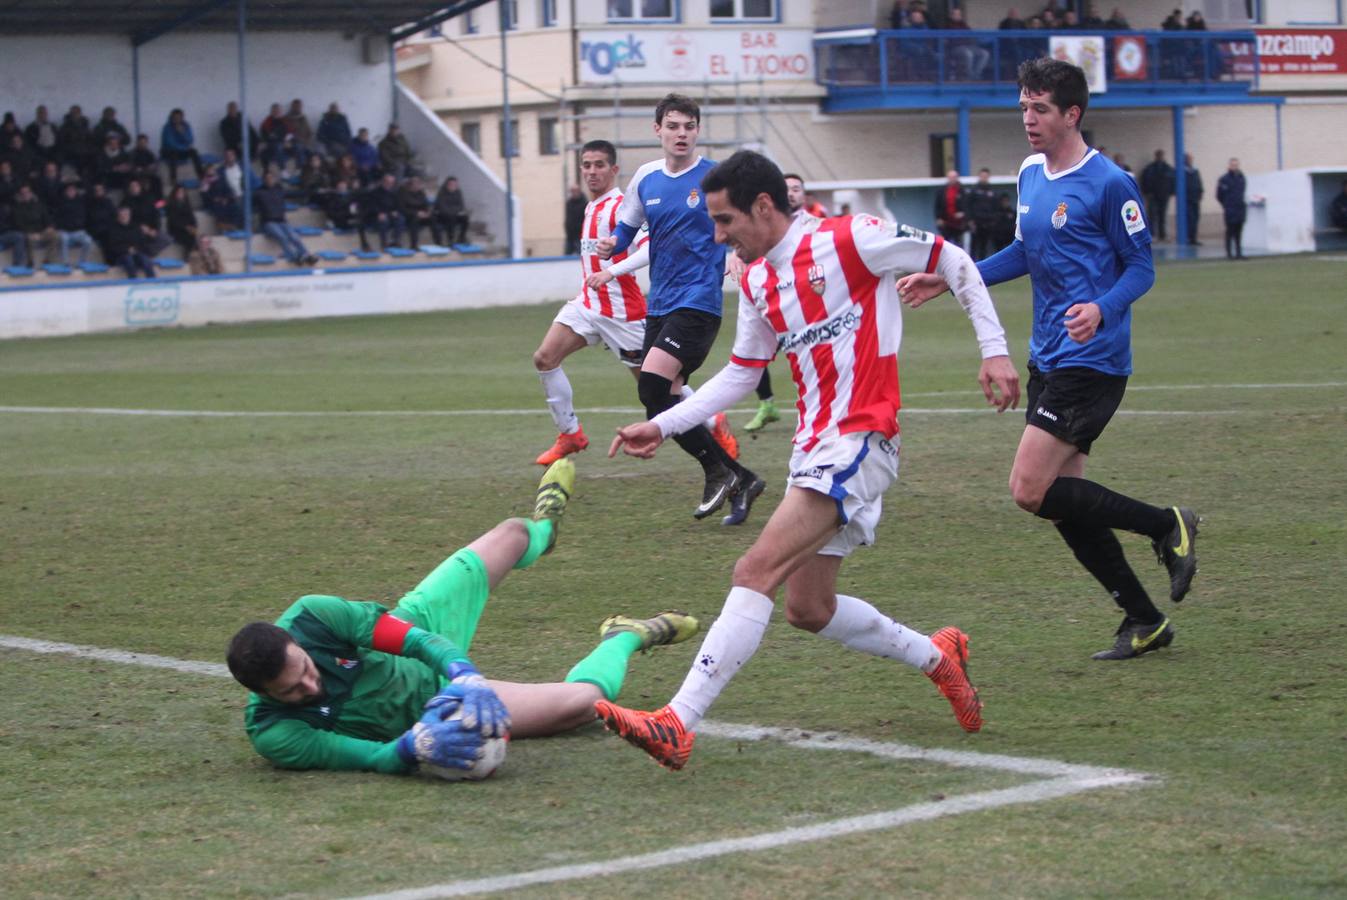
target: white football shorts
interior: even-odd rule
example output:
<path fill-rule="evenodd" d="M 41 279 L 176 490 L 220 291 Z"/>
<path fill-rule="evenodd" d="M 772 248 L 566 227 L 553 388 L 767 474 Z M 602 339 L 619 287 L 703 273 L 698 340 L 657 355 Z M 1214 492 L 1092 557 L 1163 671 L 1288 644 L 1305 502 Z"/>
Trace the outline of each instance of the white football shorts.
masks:
<path fill-rule="evenodd" d="M 883 493 L 897 480 L 899 465 L 899 438 L 888 439 L 878 432 L 849 433 L 819 444 L 806 453 L 797 448 L 792 454 L 788 482 L 789 487 L 813 490 L 831 497 L 836 504 L 841 525 L 836 536 L 818 552 L 822 555 L 847 557 L 858 547 L 874 543 L 876 527 L 881 515 Z"/>
<path fill-rule="evenodd" d="M 645 331 L 645 320 L 631 322 L 602 316 L 598 311 L 586 307 L 582 296 L 578 296 L 563 306 L 554 319 L 555 323 L 566 326 L 592 346 L 600 342 L 621 362 L 630 368 L 640 368 Z"/>

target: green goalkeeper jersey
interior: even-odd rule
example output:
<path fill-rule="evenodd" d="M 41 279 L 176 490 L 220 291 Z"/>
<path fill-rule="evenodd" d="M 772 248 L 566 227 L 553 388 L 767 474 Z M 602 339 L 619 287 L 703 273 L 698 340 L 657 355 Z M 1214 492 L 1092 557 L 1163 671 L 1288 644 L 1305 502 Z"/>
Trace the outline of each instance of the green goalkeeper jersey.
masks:
<path fill-rule="evenodd" d="M 281 703 L 256 693 L 251 694 L 245 713 L 246 732 L 258 753 L 285 768 L 359 770 L 399 773 L 408 769 L 394 750 L 396 739 L 417 721 L 426 702 L 445 684 L 444 674 L 450 662 L 467 660 L 462 651 L 448 639 L 391 616 L 386 608 L 374 602 L 350 601 L 333 596 L 311 595 L 298 599 L 276 622 L 307 652 L 319 670 L 325 695 L 319 706 L 297 706 Z"/>

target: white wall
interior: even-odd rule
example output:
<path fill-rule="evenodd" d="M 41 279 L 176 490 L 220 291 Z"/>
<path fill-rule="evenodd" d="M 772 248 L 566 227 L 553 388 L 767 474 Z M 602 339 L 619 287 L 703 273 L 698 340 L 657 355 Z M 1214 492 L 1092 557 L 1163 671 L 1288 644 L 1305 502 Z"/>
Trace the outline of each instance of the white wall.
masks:
<path fill-rule="evenodd" d="M 266 115 L 269 104 L 300 98 L 314 128 L 330 101 L 337 101 L 355 129 L 365 125 L 376 136 L 382 135 L 392 117 L 392 90 L 388 62 L 369 64 L 362 62 L 360 38 L 348 40 L 337 32 L 257 33 L 247 35 L 249 119 L 257 126 Z M 14 110 L 22 126 L 31 122 L 35 106 L 45 103 L 58 123 L 71 104 L 79 103 L 93 123 L 105 105 L 117 106 L 120 122 L 135 131 L 131 44 L 127 38 L 115 36 L 25 37 L 0 39 L 0 84 L 4 85 L 4 110 Z M 141 107 L 140 131 L 150 134 L 152 145 L 158 148 L 159 132 L 172 108 L 182 108 L 194 129 L 199 150 L 220 152 L 218 125 L 228 101 L 238 99 L 238 44 L 234 32 L 184 32 L 169 34 L 141 47 L 139 64 Z"/>

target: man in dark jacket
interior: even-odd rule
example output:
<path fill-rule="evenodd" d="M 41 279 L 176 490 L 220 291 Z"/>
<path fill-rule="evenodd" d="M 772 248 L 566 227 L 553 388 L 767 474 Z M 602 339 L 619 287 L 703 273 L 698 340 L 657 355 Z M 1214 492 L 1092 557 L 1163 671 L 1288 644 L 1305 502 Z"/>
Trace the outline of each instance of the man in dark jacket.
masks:
<path fill-rule="evenodd" d="M 30 181 L 35 193 L 50 212 L 54 211 L 55 207 L 62 199 L 64 192 L 64 185 L 60 176 L 59 164 L 54 161 L 45 161 L 42 166 L 40 172 Z"/>
<path fill-rule="evenodd" d="M 1153 161 L 1142 170 L 1139 183 L 1147 207 L 1146 221 L 1150 223 L 1158 240 L 1166 240 L 1166 219 L 1167 205 L 1175 190 L 1175 169 L 1164 159 L 1164 150 L 1156 149 Z"/>
<path fill-rule="evenodd" d="M 78 262 L 82 264 L 87 261 L 88 251 L 95 241 L 86 229 L 87 219 L 87 210 L 86 203 L 77 183 L 69 182 L 64 185 L 63 195 L 53 210 L 53 222 L 56 232 L 59 249 L 59 262 L 64 265 L 70 265 L 69 252 L 72 247 L 80 250 Z"/>
<path fill-rule="evenodd" d="M 349 229 L 355 226 L 358 218 L 357 211 L 357 196 L 352 193 L 350 183 L 344 179 L 336 182 L 332 190 L 325 194 L 322 202 L 325 215 L 335 229 Z M 362 239 L 362 249 L 368 249 L 367 245 Z"/>
<path fill-rule="evenodd" d="M 110 229 L 107 240 L 108 262 L 122 267 L 126 272 L 128 278 L 137 278 L 137 272 L 141 272 L 149 279 L 157 276 L 150 256 L 144 252 L 142 242 L 143 235 L 139 227 L 132 222 L 131 209 L 125 206 L 118 207 L 116 219 Z"/>
<path fill-rule="evenodd" d="M 396 178 L 391 174 L 385 174 L 379 183 L 365 193 L 361 204 L 363 225 L 375 228 L 379 236 L 381 251 L 386 251 L 390 245 L 397 246 L 405 223 L 400 207 L 396 190 Z"/>
<path fill-rule="evenodd" d="M 45 161 L 60 162 L 58 126 L 49 119 L 47 107 L 39 104 L 35 112 L 35 120 L 27 126 L 24 133 L 27 145 L 39 158 Z"/>
<path fill-rule="evenodd" d="M 0 157 L 9 161 L 15 177 L 21 181 L 28 181 L 33 175 L 37 159 L 27 146 L 22 133 L 16 131 L 11 137 L 8 146 L 0 150 Z"/>
<path fill-rule="evenodd" d="M 448 176 L 436 195 L 434 217 L 443 228 L 446 238 L 453 243 L 466 243 L 469 219 L 464 198 L 456 177 Z"/>
<path fill-rule="evenodd" d="M 241 159 L 243 155 L 243 138 L 244 118 L 237 102 L 231 101 L 227 105 L 226 115 L 219 122 L 219 132 L 225 149 L 231 150 Z M 260 141 L 258 132 L 255 127 L 248 123 L 250 159 L 256 159 L 258 154 Z"/>
<path fill-rule="evenodd" d="M 133 170 L 133 165 L 129 154 L 116 133 L 108 133 L 94 159 L 94 179 L 114 190 L 121 190 L 125 188 Z"/>
<path fill-rule="evenodd" d="M 1245 198 L 1246 180 L 1237 158 L 1231 158 L 1228 165 L 1228 171 L 1217 181 L 1216 200 L 1222 205 L 1225 228 L 1225 251 L 1228 259 L 1245 259 L 1242 250 L 1242 230 L 1246 219 L 1247 207 Z"/>
<path fill-rule="evenodd" d="M 121 147 L 125 149 L 130 147 L 132 143 L 130 133 L 117 119 L 116 108 L 107 105 L 102 112 L 102 117 L 93 127 L 91 134 L 94 147 L 105 147 L 107 135 L 111 133 L 117 135 Z"/>
<path fill-rule="evenodd" d="M 1191 154 L 1185 153 L 1184 157 L 1185 175 L 1185 205 L 1187 220 L 1187 241 L 1188 245 L 1201 246 L 1198 237 L 1198 227 L 1201 199 L 1204 193 L 1204 188 L 1200 172 L 1195 166 Z"/>
<path fill-rule="evenodd" d="M 408 229 L 411 249 L 419 250 L 419 233 L 422 228 L 429 228 L 434 244 L 442 243 L 441 229 L 434 218 L 431 203 L 425 192 L 420 178 L 413 175 L 406 180 L 399 190 L 399 208 L 405 220 Z"/>
<path fill-rule="evenodd" d="M 86 223 L 85 228 L 99 246 L 105 261 L 110 264 L 115 263 L 108 241 L 111 230 L 117 219 L 117 207 L 108 196 L 106 186 L 100 182 L 95 182 L 86 199 Z"/>
<path fill-rule="evenodd" d="M 73 104 L 60 125 L 57 138 L 61 161 L 74 168 L 83 175 L 92 175 L 92 162 L 97 146 L 92 143 L 92 135 L 89 121 L 83 114 L 80 106 Z"/>
<path fill-rule="evenodd" d="M 278 180 L 275 172 L 269 170 L 264 177 L 263 186 L 253 191 L 253 207 L 258 216 L 261 230 L 280 245 L 285 256 L 295 265 L 311 265 L 317 261 L 317 257 L 309 253 L 292 226 L 286 221 L 286 203 L 284 191 Z"/>
<path fill-rule="evenodd" d="M 578 255 L 580 251 L 581 234 L 587 202 L 578 185 L 573 185 L 569 188 L 568 197 L 565 204 L 564 222 L 565 238 L 564 255 Z"/>
<path fill-rule="evenodd" d="M 23 234 L 26 245 L 26 254 L 29 260 L 36 260 L 36 251 L 39 244 L 44 247 L 45 262 L 52 262 L 56 243 L 56 233 L 52 225 L 49 211 L 27 183 L 20 186 L 14 198 L 12 210 L 16 229 Z"/>
<path fill-rule="evenodd" d="M 963 236 L 968 226 L 966 192 L 962 185 L 958 171 L 952 169 L 947 173 L 945 185 L 940 188 L 935 197 L 933 211 L 936 227 L 942 237 L 962 247 Z"/>
<path fill-rule="evenodd" d="M 16 227 L 13 219 L 12 208 L 8 202 L 0 202 L 0 252 L 7 249 L 12 251 L 12 265 L 26 268 L 29 262 L 25 237 Z"/>
<path fill-rule="evenodd" d="M 378 144 L 379 163 L 383 173 L 392 174 L 400 178 L 410 173 L 413 154 L 407 139 L 396 123 L 390 123 L 386 135 Z"/>
<path fill-rule="evenodd" d="M 971 256 L 976 261 L 986 258 L 998 249 L 994 242 L 996 225 L 999 208 L 999 198 L 990 181 L 990 169 L 983 167 L 979 172 L 977 183 L 966 192 L 966 203 L 972 226 L 971 245 Z"/>
<path fill-rule="evenodd" d="M 348 119 L 340 110 L 337 102 L 332 102 L 320 120 L 317 128 L 316 139 L 322 152 L 331 159 L 335 160 L 348 153 L 352 139 L 352 133 Z"/>

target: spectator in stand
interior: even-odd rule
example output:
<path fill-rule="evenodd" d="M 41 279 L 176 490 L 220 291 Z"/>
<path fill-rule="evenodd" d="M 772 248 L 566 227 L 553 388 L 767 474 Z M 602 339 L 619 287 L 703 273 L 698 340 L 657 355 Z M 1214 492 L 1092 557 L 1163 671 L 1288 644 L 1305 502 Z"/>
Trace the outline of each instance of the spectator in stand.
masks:
<path fill-rule="evenodd" d="M 803 208 L 807 214 L 816 218 L 823 219 L 829 217 L 827 209 L 823 206 L 814 193 L 810 192 L 805 193 Z"/>
<path fill-rule="evenodd" d="M 1216 200 L 1222 205 L 1225 227 L 1225 251 L 1228 259 L 1245 259 L 1242 250 L 1242 232 L 1247 214 L 1247 206 L 1245 197 L 1246 179 L 1240 168 L 1240 161 L 1236 158 L 1231 158 L 1228 165 L 1228 171 L 1217 181 Z"/>
<path fill-rule="evenodd" d="M 62 199 L 64 195 L 64 184 L 61 178 L 58 164 L 53 161 L 45 161 L 42 166 L 41 171 L 30 181 L 35 193 L 49 211 L 54 213 L 55 207 Z"/>
<path fill-rule="evenodd" d="M 1081 26 L 1076 12 L 1072 9 L 1068 9 L 1063 12 L 1061 21 L 1058 27 L 1062 30 L 1079 30 Z"/>
<path fill-rule="evenodd" d="M 160 157 L 167 164 L 171 183 L 177 184 L 177 167 L 181 162 L 191 160 L 198 181 L 205 171 L 194 143 L 194 134 L 181 109 L 173 109 L 161 132 L 161 142 Z"/>
<path fill-rule="evenodd" d="M 371 143 L 368 128 L 360 128 L 356 136 L 352 141 L 350 153 L 353 158 L 358 175 L 361 187 L 372 185 L 380 176 L 378 148 Z"/>
<path fill-rule="evenodd" d="M 105 262 L 114 263 L 115 259 L 108 244 L 108 240 L 111 230 L 117 219 L 117 208 L 107 193 L 107 186 L 101 182 L 94 182 L 86 198 L 86 229 L 99 247 Z"/>
<path fill-rule="evenodd" d="M 314 150 L 313 142 L 314 136 L 312 128 L 303 110 L 303 103 L 301 99 L 295 98 L 291 103 L 289 110 L 284 117 L 290 132 L 299 148 L 304 158 Z"/>
<path fill-rule="evenodd" d="M 1184 23 L 1184 29 L 1191 31 L 1204 31 L 1208 30 L 1203 14 L 1200 10 L 1193 10 L 1188 16 Z"/>
<path fill-rule="evenodd" d="M 26 127 L 24 134 L 27 146 L 40 160 L 60 162 L 59 143 L 59 134 L 57 126 L 49 120 L 47 106 L 39 105 L 35 111 L 35 120 Z"/>
<path fill-rule="evenodd" d="M 227 105 L 226 115 L 220 120 L 219 130 L 224 149 L 233 151 L 237 157 L 242 157 L 244 118 L 237 102 L 231 100 Z M 257 159 L 260 147 L 260 139 L 257 129 L 248 123 L 250 159 Z"/>
<path fill-rule="evenodd" d="M 400 210 L 405 220 L 409 234 L 409 241 L 411 250 L 420 250 L 419 237 L 421 229 L 428 228 L 434 243 L 438 245 L 442 243 L 441 231 L 434 215 L 431 203 L 418 176 L 412 175 L 404 182 L 399 190 L 399 198 Z"/>
<path fill-rule="evenodd" d="M 1161 29 L 1167 31 L 1178 31 L 1184 29 L 1184 22 L 1181 9 L 1174 9 L 1168 17 L 1164 19 L 1161 25 Z"/>
<path fill-rule="evenodd" d="M 967 210 L 967 193 L 962 184 L 958 171 L 952 169 L 947 172 L 945 185 L 937 192 L 934 202 L 934 217 L 937 230 L 944 239 L 957 245 L 962 249 L 964 235 L 968 227 Z"/>
<path fill-rule="evenodd" d="M 11 205 L 7 202 L 0 202 L 0 253 L 7 249 L 12 252 L 12 265 L 19 267 L 27 267 L 29 263 L 26 242 L 23 233 L 18 230 L 15 224 Z"/>
<path fill-rule="evenodd" d="M 1204 188 L 1200 172 L 1195 166 L 1191 153 L 1185 153 L 1184 157 L 1185 185 L 1185 196 L 1184 200 L 1187 220 L 1187 244 L 1200 247 L 1201 243 L 1198 239 L 1198 226 L 1200 215 L 1201 199 L 1204 193 Z"/>
<path fill-rule="evenodd" d="M 92 146 L 98 148 L 106 146 L 106 138 L 109 133 L 115 133 L 119 140 L 119 146 L 125 149 L 130 147 L 132 143 L 130 133 L 117 119 L 117 113 L 115 107 L 108 106 L 103 109 L 100 120 L 94 125 L 91 131 L 92 139 Z"/>
<path fill-rule="evenodd" d="M 323 195 L 332 188 L 333 181 L 332 176 L 321 155 L 313 153 L 308 158 L 301 172 L 300 181 L 300 190 L 303 201 L 310 204 L 321 204 Z"/>
<path fill-rule="evenodd" d="M 1017 214 L 1014 201 L 1008 193 L 1002 192 L 998 198 L 998 208 L 996 220 L 993 231 L 994 235 L 994 250 L 998 252 L 1011 244 L 1015 238 L 1017 219 Z"/>
<path fill-rule="evenodd" d="M 286 137 L 289 133 L 289 127 L 280 103 L 272 103 L 268 116 L 262 121 L 260 129 L 262 146 L 260 153 L 260 159 L 264 169 L 269 168 L 279 157 Z"/>
<path fill-rule="evenodd" d="M 999 30 L 1022 30 L 1026 28 L 1026 21 L 1021 17 L 1017 8 L 1012 7 L 1007 10 L 1005 17 L 1000 22 L 998 26 Z"/>
<path fill-rule="evenodd" d="M 7 112 L 4 116 L 3 121 L 0 125 L 0 147 L 7 151 L 11 145 L 13 137 L 17 134 L 21 139 L 23 136 L 23 132 L 16 119 L 13 112 Z"/>
<path fill-rule="evenodd" d="M 1000 206 L 998 194 L 991 185 L 989 169 L 985 167 L 979 170 L 977 183 L 966 191 L 966 205 L 971 227 L 971 256 L 976 261 L 980 261 L 1000 249 L 995 244 L 995 230 Z"/>
<path fill-rule="evenodd" d="M 896 0 L 890 13 L 889 20 L 889 27 L 892 29 L 900 29 L 908 27 L 908 4 L 907 0 Z"/>
<path fill-rule="evenodd" d="M 240 196 L 234 192 L 222 166 L 210 163 L 206 168 L 206 172 L 202 180 L 201 193 L 205 209 L 216 219 L 218 225 L 234 229 L 243 227 Z M 241 171 L 232 150 L 225 150 L 226 160 L 234 159 L 233 169 L 238 172 L 241 185 Z"/>
<path fill-rule="evenodd" d="M 16 130 L 10 135 L 8 144 L 4 149 L 0 157 L 6 159 L 10 162 L 14 176 L 21 181 L 27 182 L 34 176 L 37 163 L 36 157 L 28 148 L 22 133 Z"/>
<path fill-rule="evenodd" d="M 309 253 L 292 226 L 286 221 L 286 203 L 284 191 L 275 172 L 269 170 L 264 174 L 262 186 L 253 192 L 253 206 L 259 218 L 260 230 L 279 244 L 285 256 L 294 265 L 312 265 L 318 261 L 317 257 Z"/>
<path fill-rule="evenodd" d="M 343 180 L 347 182 L 349 187 L 354 187 L 360 185 L 360 175 L 353 156 L 348 152 L 338 157 L 333 164 L 332 175 L 333 183 Z"/>
<path fill-rule="evenodd" d="M 223 264 L 220 254 L 213 246 L 211 237 L 206 235 L 200 235 L 197 240 L 196 246 L 188 255 L 187 259 L 189 268 L 193 275 L 209 275 L 220 274 L 224 271 Z"/>
<path fill-rule="evenodd" d="M 132 166 L 131 176 L 140 182 L 148 195 L 157 202 L 163 199 L 163 186 L 159 171 L 159 161 L 151 147 L 148 135 L 141 134 L 136 137 L 136 144 L 129 154 Z"/>
<path fill-rule="evenodd" d="M 148 278 L 155 278 L 156 274 L 151 258 L 142 248 L 143 233 L 132 221 L 132 213 L 129 207 L 123 206 L 118 208 L 115 220 L 109 231 L 107 242 L 108 251 L 107 258 L 108 262 L 122 267 L 127 272 L 127 278 L 135 279 L 138 271 Z"/>
<path fill-rule="evenodd" d="M 352 133 L 348 119 L 340 110 L 338 105 L 334 100 L 321 118 L 317 130 L 316 137 L 319 147 L 324 155 L 331 159 L 336 160 L 348 153 L 352 139 Z"/>
<path fill-rule="evenodd" d="M 1112 11 L 1109 19 L 1105 21 L 1103 27 L 1110 30 L 1131 30 L 1130 24 L 1123 13 L 1120 7 L 1115 7 Z"/>
<path fill-rule="evenodd" d="M 351 192 L 351 182 L 345 179 L 339 179 L 334 185 L 331 191 L 327 192 L 322 201 L 325 215 L 334 229 L 348 230 L 358 225 L 357 196 Z M 362 228 L 361 233 L 362 250 L 369 250 Z"/>
<path fill-rule="evenodd" d="M 365 226 L 374 228 L 379 236 L 381 251 L 385 251 L 391 246 L 398 246 L 405 221 L 401 212 L 397 192 L 397 180 L 392 174 L 388 173 L 383 176 L 379 184 L 365 192 L 362 204 L 362 219 Z"/>
<path fill-rule="evenodd" d="M 1157 240 L 1166 240 L 1166 218 L 1168 201 L 1175 193 L 1175 169 L 1164 159 L 1164 150 L 1156 149 L 1153 161 L 1142 170 L 1139 182 L 1146 206 L 1146 220 L 1153 229 Z"/>
<path fill-rule="evenodd" d="M 90 124 L 79 105 L 72 105 L 63 120 L 58 132 L 58 144 L 61 160 L 65 164 L 70 166 L 83 176 L 91 176 L 94 155 L 98 148 L 93 142 Z"/>
<path fill-rule="evenodd" d="M 965 80 L 977 81 L 982 79 L 983 73 L 991 58 L 991 53 L 975 39 L 957 39 L 948 41 L 949 49 Z M 949 9 L 946 30 L 971 30 L 961 9 L 956 7 Z"/>
<path fill-rule="evenodd" d="M 183 260 L 187 259 L 196 247 L 199 234 L 198 222 L 186 188 L 178 184 L 171 191 L 164 208 L 168 234 L 181 248 Z"/>
<path fill-rule="evenodd" d="M 59 262 L 63 265 L 70 265 L 69 251 L 73 247 L 79 250 L 78 264 L 84 264 L 87 260 L 89 248 L 94 244 L 93 238 L 87 230 L 87 206 L 78 184 L 72 181 L 65 184 L 62 197 L 54 207 L 52 215 L 59 248 Z"/>
<path fill-rule="evenodd" d="M 1105 24 L 1102 18 L 1098 16 L 1092 3 L 1087 2 L 1084 6 L 1082 15 L 1080 21 L 1080 27 L 1084 29 L 1097 30 L 1104 28 Z"/>
<path fill-rule="evenodd" d="M 24 183 L 19 188 L 14 198 L 12 209 L 15 228 L 24 236 L 26 257 L 35 262 L 39 243 L 43 247 L 45 263 L 53 262 L 57 240 L 57 236 L 47 207 L 34 192 L 30 184 Z"/>
<path fill-rule="evenodd" d="M 1044 8 L 1040 15 L 1043 28 L 1050 31 L 1061 29 L 1061 22 L 1056 11 L 1051 6 Z"/>
<path fill-rule="evenodd" d="M 578 255 L 580 252 L 584 215 L 587 206 L 587 202 L 578 185 L 570 185 L 564 211 L 564 225 L 565 239 L 564 256 Z"/>
<path fill-rule="evenodd" d="M 1129 164 L 1126 163 L 1124 155 L 1120 152 L 1113 155 L 1113 159 L 1114 163 L 1127 174 L 1135 178 L 1133 171 Z"/>
<path fill-rule="evenodd" d="M 449 243 L 458 244 L 467 243 L 467 235 L 469 224 L 469 219 L 464 198 L 457 179 L 453 176 L 448 176 L 435 196 L 434 219 L 443 230 L 443 234 Z"/>
<path fill-rule="evenodd" d="M 172 243 L 172 239 L 163 232 L 161 217 L 161 204 L 148 195 L 139 181 L 132 179 L 127 182 L 123 205 L 131 210 L 133 224 L 140 230 L 142 237 L 139 244 L 142 250 L 152 257 L 156 256 Z"/>
<path fill-rule="evenodd" d="M 5 158 L 0 158 L 0 205 L 7 205 L 11 203 L 15 194 L 23 180 L 15 176 L 11 162 Z"/>
<path fill-rule="evenodd" d="M 390 123 L 386 136 L 378 143 L 378 152 L 381 169 L 384 174 L 391 174 L 399 178 L 411 174 L 413 155 L 409 143 L 396 123 Z"/>
<path fill-rule="evenodd" d="M 1331 202 L 1329 210 L 1329 216 L 1332 226 L 1338 229 L 1347 231 L 1347 179 L 1342 184 L 1342 191 L 1335 196 Z"/>

